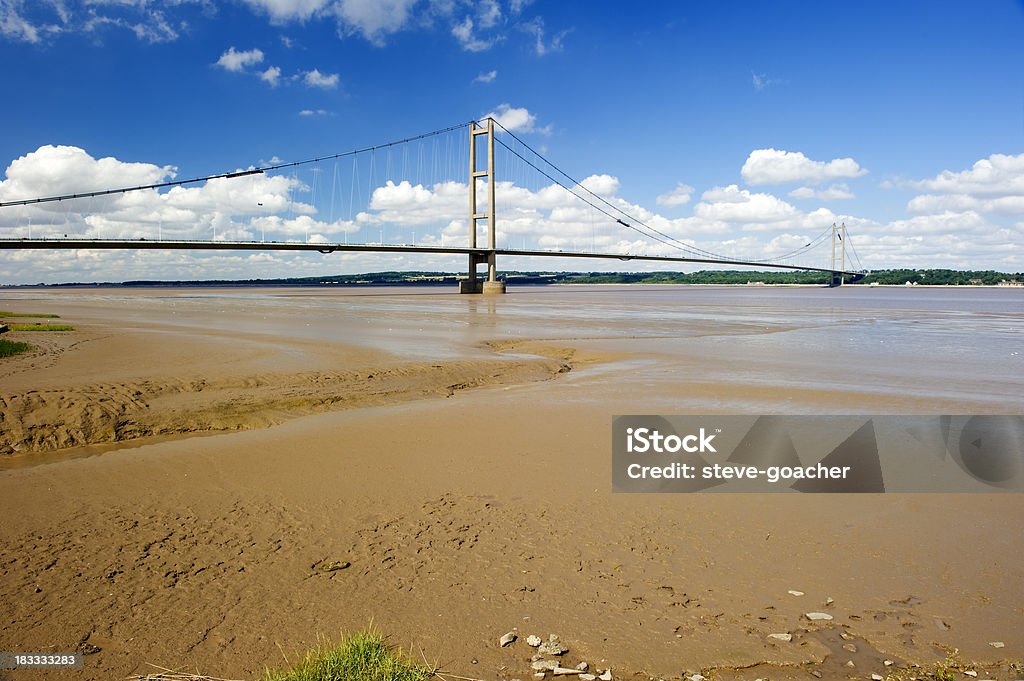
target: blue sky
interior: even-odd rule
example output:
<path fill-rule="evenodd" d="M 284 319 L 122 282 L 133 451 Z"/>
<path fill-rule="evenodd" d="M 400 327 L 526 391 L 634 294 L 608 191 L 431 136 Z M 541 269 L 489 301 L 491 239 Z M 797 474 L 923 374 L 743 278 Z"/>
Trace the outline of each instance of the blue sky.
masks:
<path fill-rule="evenodd" d="M 0 0 L 0 64 L 4 65 L 5 103 L 0 109 L 0 201 L 211 174 L 355 149 L 438 129 L 494 113 L 505 126 L 598 194 L 675 238 L 721 254 L 752 258 L 772 257 L 808 242 L 835 221 L 845 221 L 863 265 L 1024 270 L 1024 3 L 994 0 L 979 2 L 790 2 L 652 3 L 420 0 Z M 343 240 L 462 244 L 466 238 L 464 169 L 414 178 L 378 174 L 363 203 L 338 212 L 330 207 L 356 172 L 368 183 L 370 157 L 326 165 L 240 183 L 42 209 L 0 208 L 1 236 L 98 236 L 207 238 Z M 462 269 L 462 258 L 256 254 L 68 253 L 38 251 L 0 254 L 2 283 L 139 278 L 253 277 L 400 269 Z M 547 195 L 543 179 L 510 165 L 510 177 L 499 177 L 499 240 L 511 246 L 667 252 L 664 246 L 582 212 L 573 197 Z M 505 268 L 538 269 L 564 265 L 546 260 L 505 261 Z M 449 134 L 440 149 L 458 149 L 459 140 Z M 620 266 L 593 261 L 586 269 Z"/>

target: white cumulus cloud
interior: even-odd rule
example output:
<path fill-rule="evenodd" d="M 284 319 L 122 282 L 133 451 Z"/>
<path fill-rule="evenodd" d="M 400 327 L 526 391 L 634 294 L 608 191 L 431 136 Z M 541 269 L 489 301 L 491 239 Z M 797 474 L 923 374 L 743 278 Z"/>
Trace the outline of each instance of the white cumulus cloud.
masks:
<path fill-rule="evenodd" d="M 839 158 L 826 162 L 812 160 L 802 153 L 767 148 L 751 151 L 741 170 L 742 178 L 751 185 L 779 184 L 798 182 L 816 184 L 824 181 L 841 178 L 854 178 L 866 174 L 867 170 L 863 168 L 852 158 Z"/>
<path fill-rule="evenodd" d="M 337 87 L 339 82 L 339 74 L 328 74 L 322 73 L 315 68 L 303 74 L 303 82 L 310 87 L 316 87 L 324 89 L 333 89 Z"/>
<path fill-rule="evenodd" d="M 914 183 L 919 188 L 942 193 L 992 197 L 1024 194 L 1024 154 L 1014 155 L 994 154 L 987 158 L 976 161 L 970 169 L 958 172 L 944 171 L 934 178 Z"/>
<path fill-rule="evenodd" d="M 916 213 L 940 213 L 972 211 L 986 214 L 1009 215 L 1024 215 L 1024 154 L 1014 155 L 995 154 L 975 162 L 971 168 L 960 172 L 944 171 L 932 179 L 908 183 L 914 187 L 936 192 L 913 197 L 907 204 L 908 211 Z"/>
<path fill-rule="evenodd" d="M 617 194 L 619 189 L 619 181 L 616 177 L 604 174 L 598 175 L 591 175 L 580 182 L 580 186 L 600 196 L 607 197 L 613 196 Z"/>
<path fill-rule="evenodd" d="M 255 48 L 251 50 L 241 51 L 237 50 L 233 45 L 221 55 L 216 64 L 231 72 L 242 72 L 248 67 L 261 63 L 264 58 L 264 54 L 261 49 Z"/>
<path fill-rule="evenodd" d="M 474 22 L 470 16 L 466 16 L 463 21 L 454 25 L 452 29 L 452 34 L 458 41 L 464 50 L 472 52 L 478 52 L 487 50 L 492 46 L 494 41 L 483 39 L 477 36 L 474 31 Z"/>
<path fill-rule="evenodd" d="M 658 196 L 655 201 L 659 205 L 670 207 L 684 205 L 691 200 L 695 188 L 683 183 L 678 183 L 674 189 Z"/>
<path fill-rule="evenodd" d="M 404 28 L 411 18 L 411 11 L 417 0 L 339 0 L 332 5 L 332 10 L 339 20 L 340 27 L 346 34 L 359 34 L 374 45 L 383 45 L 387 36 L 395 33 Z"/>
<path fill-rule="evenodd" d="M 735 223 L 772 223 L 795 218 L 800 212 L 790 204 L 770 194 L 764 193 L 753 193 L 746 189 L 740 190 L 736 184 L 725 187 L 716 187 L 704 192 L 699 203 L 694 208 L 694 214 L 705 219 Z"/>
<path fill-rule="evenodd" d="M 126 163 L 111 157 L 95 159 L 80 148 L 72 146 L 45 145 L 13 161 L 6 170 L 6 180 L 0 182 L 0 200 L 10 201 L 92 191 L 104 189 L 154 184 L 173 178 L 175 170 L 172 166 L 159 166 L 147 163 Z"/>
<path fill-rule="evenodd" d="M 271 66 L 264 71 L 260 73 L 260 79 L 275 87 L 279 84 L 281 76 L 281 69 L 275 66 Z"/>
<path fill-rule="evenodd" d="M 536 116 L 524 107 L 519 108 L 513 107 L 506 103 L 501 103 L 492 112 L 482 115 L 480 119 L 492 118 L 507 130 L 515 132 L 550 134 L 552 126 L 536 127 Z"/>
<path fill-rule="evenodd" d="M 331 4 L 331 0 L 242 0 L 247 4 L 255 9 L 264 12 L 276 23 L 282 23 L 294 20 L 305 21 L 322 12 Z"/>

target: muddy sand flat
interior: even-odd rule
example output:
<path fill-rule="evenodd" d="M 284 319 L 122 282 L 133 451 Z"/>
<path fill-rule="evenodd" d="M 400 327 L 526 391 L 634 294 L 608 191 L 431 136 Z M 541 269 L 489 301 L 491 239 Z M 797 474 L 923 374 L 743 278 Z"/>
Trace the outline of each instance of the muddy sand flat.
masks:
<path fill-rule="evenodd" d="M 726 321 L 712 298 L 689 301 L 685 319 L 664 316 L 671 299 L 599 291 L 595 293 L 523 293 L 490 303 L 439 293 L 333 294 L 281 291 L 251 294 L 120 292 L 5 294 L 4 309 L 53 311 L 77 325 L 75 333 L 46 335 L 38 352 L 0 362 L 0 651 L 91 651 L 82 670 L 1 672 L 16 678 L 111 679 L 153 671 L 152 664 L 228 678 L 253 678 L 316 642 L 318 637 L 373 624 L 455 674 L 485 679 L 529 678 L 531 649 L 522 642 L 499 648 L 502 633 L 557 635 L 571 649 L 565 660 L 612 668 L 616 678 L 677 678 L 684 672 L 718 668 L 718 678 L 805 678 L 812 667 L 832 679 L 886 672 L 882 660 L 927 664 L 954 648 L 997 678 L 1012 678 L 1000 665 L 1021 660 L 1024 647 L 1023 499 L 1018 495 L 611 494 L 610 417 L 629 413 L 1019 413 L 1024 389 L 992 356 L 962 357 L 960 392 L 941 390 L 943 369 L 883 356 L 876 374 L 814 359 L 829 352 L 800 334 L 856 335 L 872 313 L 875 325 L 906 317 L 864 302 L 856 324 L 787 300 L 801 314 L 756 315 L 756 300 Z M 657 323 L 639 336 L 626 311 L 646 306 Z M 787 363 L 811 357 L 806 382 L 787 384 Z M 811 611 L 830 613 L 832 621 L 808 621 Z M 768 636 L 791 632 L 791 643 Z M 590 316 L 569 313 L 590 304 Z"/>

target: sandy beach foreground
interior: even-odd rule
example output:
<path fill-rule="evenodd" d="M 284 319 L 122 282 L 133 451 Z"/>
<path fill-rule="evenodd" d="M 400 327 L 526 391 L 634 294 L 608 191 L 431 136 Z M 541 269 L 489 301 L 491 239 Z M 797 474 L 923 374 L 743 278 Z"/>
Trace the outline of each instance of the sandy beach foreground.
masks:
<path fill-rule="evenodd" d="M 1024 306 L 1017 291 L 773 290 L 593 287 L 514 290 L 497 301 L 428 290 L 88 290 L 0 292 L 0 309 L 60 314 L 76 331 L 31 338 L 38 351 L 0 361 L 0 651 L 90 651 L 81 670 L 0 672 L 0 678 L 114 679 L 153 671 L 153 665 L 242 680 L 255 677 L 327 637 L 371 623 L 454 674 L 481 679 L 533 678 L 526 635 L 556 633 L 569 648 L 568 667 L 582 660 L 624 679 L 670 678 L 715 669 L 715 679 L 856 678 L 944 658 L 952 648 L 991 678 L 1018 678 L 1024 651 L 1024 497 L 1018 495 L 611 494 L 610 433 L 614 414 L 728 413 L 1018 414 L 1024 411 L 1024 374 L 1018 349 Z M 497 638 L 514 629 L 521 640 L 503 649 Z M 827 612 L 832 620 L 809 621 L 807 612 Z"/>

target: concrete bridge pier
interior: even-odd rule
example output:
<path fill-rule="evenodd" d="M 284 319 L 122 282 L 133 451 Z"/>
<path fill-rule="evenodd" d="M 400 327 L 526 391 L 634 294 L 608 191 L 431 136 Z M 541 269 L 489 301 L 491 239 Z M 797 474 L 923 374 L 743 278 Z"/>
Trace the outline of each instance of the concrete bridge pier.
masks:
<path fill-rule="evenodd" d="M 487 280 L 483 282 L 482 289 L 482 294 L 504 294 L 506 291 L 506 285 L 504 281 L 497 280 L 496 271 L 496 255 L 493 250 L 487 254 L 486 258 L 488 273 Z"/>
<path fill-rule="evenodd" d="M 459 292 L 466 294 L 502 294 L 506 292 L 505 282 L 497 280 L 496 273 L 496 254 L 492 251 L 488 253 L 471 253 L 469 257 L 468 278 L 459 282 Z M 477 267 L 482 264 L 487 264 L 487 274 L 485 279 L 481 281 L 478 277 Z"/>

